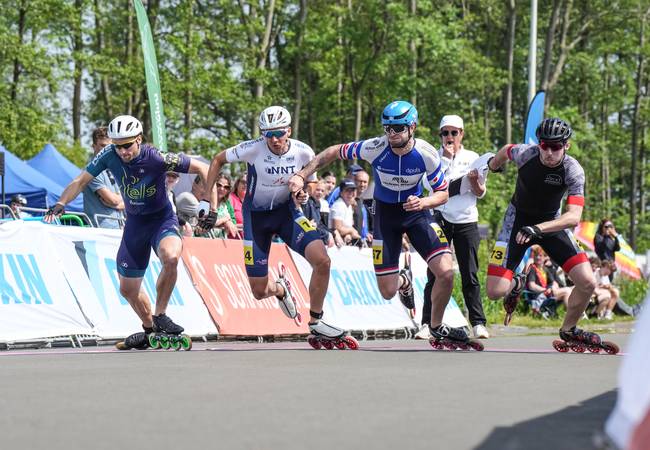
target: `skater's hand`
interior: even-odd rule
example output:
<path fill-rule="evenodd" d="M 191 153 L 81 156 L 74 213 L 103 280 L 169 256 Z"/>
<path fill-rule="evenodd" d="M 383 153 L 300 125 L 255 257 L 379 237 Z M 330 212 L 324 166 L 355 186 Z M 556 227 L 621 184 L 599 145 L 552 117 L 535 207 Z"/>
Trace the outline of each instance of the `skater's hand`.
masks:
<path fill-rule="evenodd" d="M 200 230 L 200 232 L 206 232 L 212 229 L 215 225 L 218 217 L 217 212 L 213 211 L 209 211 L 207 215 L 205 215 L 199 220 L 198 227 Z"/>
<path fill-rule="evenodd" d="M 404 210 L 409 211 L 419 211 L 423 210 L 422 199 L 416 196 L 412 195 L 407 198 L 407 200 L 403 205 Z"/>
<path fill-rule="evenodd" d="M 64 212 L 64 205 L 60 203 L 57 202 L 51 207 L 47 210 L 43 218 L 43 221 L 47 223 L 51 223 L 57 218 L 61 216 Z"/>
<path fill-rule="evenodd" d="M 293 193 L 294 198 L 297 203 L 297 205 L 301 205 L 306 203 L 308 200 L 308 194 L 302 189 L 298 190 Z"/>
<path fill-rule="evenodd" d="M 295 193 L 303 189 L 305 180 L 302 176 L 296 173 L 292 175 L 289 179 L 288 184 L 289 190 L 291 193 Z"/>
<path fill-rule="evenodd" d="M 539 227 L 535 225 L 529 226 L 522 227 L 519 231 L 516 236 L 516 242 L 521 245 L 526 244 L 533 239 L 537 239 L 542 238 L 543 234 Z"/>

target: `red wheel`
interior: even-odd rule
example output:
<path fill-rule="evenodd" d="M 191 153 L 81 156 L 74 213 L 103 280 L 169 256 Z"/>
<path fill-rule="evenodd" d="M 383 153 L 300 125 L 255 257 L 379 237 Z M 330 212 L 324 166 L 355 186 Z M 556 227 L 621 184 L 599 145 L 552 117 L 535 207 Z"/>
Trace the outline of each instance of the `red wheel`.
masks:
<path fill-rule="evenodd" d="M 357 350 L 359 347 L 358 341 L 352 336 L 346 336 L 342 338 L 342 339 L 350 350 Z"/>
<path fill-rule="evenodd" d="M 450 350 L 455 350 L 457 349 L 457 345 L 455 343 L 448 341 L 447 340 L 444 344 L 445 348 L 446 347 Z"/>
<path fill-rule="evenodd" d="M 346 347 L 344 340 L 338 339 L 333 342 L 335 347 L 340 350 L 344 350 Z"/>
<path fill-rule="evenodd" d="M 607 341 L 604 341 L 602 344 L 603 348 L 607 354 L 615 355 L 616 354 L 620 351 L 619 347 L 615 343 Z"/>
<path fill-rule="evenodd" d="M 483 351 L 484 349 L 484 344 L 479 341 L 472 340 L 470 341 L 469 342 L 469 346 L 473 349 L 477 351 Z"/>
<path fill-rule="evenodd" d="M 332 350 L 334 347 L 334 345 L 332 341 L 328 340 L 323 340 L 322 343 L 321 343 L 324 348 L 328 350 Z"/>
<path fill-rule="evenodd" d="M 554 340 L 552 344 L 555 350 L 559 352 L 565 353 L 569 351 L 569 347 L 566 345 L 565 341 L 559 340 Z"/>
<path fill-rule="evenodd" d="M 312 348 L 316 349 L 317 350 L 321 349 L 321 344 L 319 340 L 315 337 L 312 336 L 308 338 L 308 342 Z"/>
<path fill-rule="evenodd" d="M 464 343 L 459 343 L 458 346 L 459 349 L 464 350 L 469 350 L 469 345 Z"/>
<path fill-rule="evenodd" d="M 589 352 L 594 353 L 599 353 L 601 349 L 601 347 L 594 345 L 589 345 L 588 348 Z"/>
<path fill-rule="evenodd" d="M 570 346 L 571 350 L 572 350 L 577 353 L 584 353 L 586 349 L 584 345 L 579 343 L 575 343 L 571 345 Z"/>
<path fill-rule="evenodd" d="M 429 342 L 432 347 L 436 350 L 442 350 L 444 347 L 442 343 L 441 342 L 434 339 L 430 339 Z"/>

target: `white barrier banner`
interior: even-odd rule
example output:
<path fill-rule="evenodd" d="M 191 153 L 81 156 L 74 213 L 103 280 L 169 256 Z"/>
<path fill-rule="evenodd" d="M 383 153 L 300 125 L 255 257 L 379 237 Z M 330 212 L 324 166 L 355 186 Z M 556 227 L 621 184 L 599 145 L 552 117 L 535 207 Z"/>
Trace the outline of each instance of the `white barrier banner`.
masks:
<path fill-rule="evenodd" d="M 402 305 L 397 295 L 392 300 L 384 300 L 378 289 L 372 261 L 371 249 L 359 249 L 355 247 L 329 248 L 328 253 L 332 261 L 329 287 L 324 306 L 324 321 L 343 328 L 357 330 L 411 328 L 415 326 L 415 322 L 410 318 L 409 313 Z M 416 297 L 416 307 L 420 318 L 423 302 L 422 293 L 426 280 L 426 263 L 414 252 L 411 257 L 414 276 L 414 286 Z M 468 326 L 466 321 L 455 301 L 452 298 L 445 312 L 444 322 L 455 327 Z M 307 286 L 311 276 L 311 268 L 308 262 L 296 253 L 291 253 Z"/>
<path fill-rule="evenodd" d="M 64 264 L 66 276 L 76 292 L 83 292 L 79 302 L 85 314 L 94 325 L 98 334 L 104 338 L 125 336 L 142 329 L 140 320 L 126 300 L 119 292 L 119 281 L 115 260 L 120 243 L 121 231 L 117 230 L 91 229 L 80 229 L 76 227 L 52 227 L 51 234 L 65 260 Z M 184 327 L 187 334 L 194 335 L 216 334 L 217 330 L 201 298 L 195 289 L 184 265 L 181 259 L 178 266 L 178 277 L 167 308 L 167 314 L 177 323 Z M 156 282 L 163 265 L 152 251 L 149 266 L 144 277 L 142 286 L 152 303 L 152 313 L 155 309 L 156 289 Z"/>
<path fill-rule="evenodd" d="M 26 228 L 26 223 L 19 221 L 8 221 L 0 224 L 0 341 L 12 341 L 79 334 L 92 334 L 92 327 L 85 319 L 77 303 L 75 296 L 64 275 L 64 267 L 44 225 Z"/>

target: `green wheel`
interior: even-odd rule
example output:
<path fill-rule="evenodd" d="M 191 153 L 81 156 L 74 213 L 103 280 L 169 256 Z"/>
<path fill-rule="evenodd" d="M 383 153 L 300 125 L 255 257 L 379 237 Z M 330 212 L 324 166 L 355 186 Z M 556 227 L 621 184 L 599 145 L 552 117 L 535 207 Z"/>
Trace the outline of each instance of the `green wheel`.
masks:
<path fill-rule="evenodd" d="M 192 342 L 189 336 L 185 335 L 182 335 L 181 340 L 181 345 L 183 349 L 183 350 L 187 351 L 191 350 L 192 346 Z"/>
<path fill-rule="evenodd" d="M 171 344 L 170 341 L 169 337 L 165 336 L 161 336 L 160 339 L 160 344 L 161 348 L 166 350 L 169 349 Z"/>
<path fill-rule="evenodd" d="M 175 337 L 170 340 L 171 346 L 172 349 L 176 351 L 180 350 L 181 348 L 181 342 L 180 338 L 177 338 Z"/>
<path fill-rule="evenodd" d="M 149 334 L 148 338 L 150 347 L 153 349 L 158 349 L 160 346 L 160 341 L 158 337 L 155 334 L 151 333 L 153 334 Z"/>

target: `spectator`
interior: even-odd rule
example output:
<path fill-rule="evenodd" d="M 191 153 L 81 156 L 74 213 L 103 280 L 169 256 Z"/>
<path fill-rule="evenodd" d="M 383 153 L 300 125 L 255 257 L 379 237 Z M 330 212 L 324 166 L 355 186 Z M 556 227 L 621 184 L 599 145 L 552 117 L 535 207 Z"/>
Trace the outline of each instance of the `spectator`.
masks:
<path fill-rule="evenodd" d="M 176 209 L 180 227 L 181 227 L 181 234 L 186 237 L 194 236 L 194 229 L 198 223 L 198 210 L 199 200 L 190 192 L 183 192 L 176 197 Z"/>
<path fill-rule="evenodd" d="M 329 204 L 325 198 L 327 189 L 327 183 L 321 178 L 313 188 L 312 193 L 309 194 L 313 199 L 319 203 L 319 209 L 321 217 L 321 221 L 325 224 L 329 224 L 329 219 L 330 209 Z"/>
<path fill-rule="evenodd" d="M 179 181 L 180 177 L 178 173 L 173 171 L 167 171 L 166 174 L 166 192 L 172 206 L 174 213 L 176 213 L 176 206 L 175 195 L 173 190 L 176 185 Z"/>
<path fill-rule="evenodd" d="M 318 181 L 306 181 L 306 190 L 308 197 L 305 203 L 301 204 L 301 208 L 305 216 L 318 231 L 321 239 L 326 246 L 334 245 L 333 238 L 328 228 L 327 222 L 324 221 L 320 210 L 321 206 L 320 201 L 324 192 L 323 182 Z M 318 190 L 320 198 L 315 198 L 314 193 Z"/>
<path fill-rule="evenodd" d="M 594 271 L 594 275 L 597 283 L 597 286 L 594 291 L 593 298 L 596 301 L 594 307 L 590 309 L 589 314 L 595 316 L 600 319 L 606 318 L 607 314 L 607 310 L 612 310 L 616 302 L 612 300 L 612 295 L 609 289 L 603 287 L 601 278 L 605 276 L 601 270 L 603 261 L 601 261 L 596 257 L 591 257 L 590 262 L 591 266 Z M 607 269 L 603 272 L 606 273 Z"/>
<path fill-rule="evenodd" d="M 609 260 L 610 261 L 615 261 L 615 252 L 620 251 L 620 244 L 617 233 L 613 224 L 612 221 L 607 218 L 603 218 L 598 225 L 597 230 L 594 236 L 594 246 L 595 252 L 601 261 Z M 613 281 L 613 271 L 610 275 L 610 281 Z"/>
<path fill-rule="evenodd" d="M 325 196 L 328 197 L 333 190 L 335 189 L 336 185 L 336 177 L 332 172 L 328 171 L 327 171 L 323 173 L 322 178 L 324 180 L 326 188 Z"/>
<path fill-rule="evenodd" d="M 599 319 L 609 320 L 613 320 L 613 310 L 619 300 L 620 294 L 619 290 L 611 284 L 610 276 L 615 269 L 615 263 L 610 260 L 603 260 L 601 263 L 600 268 L 596 270 L 595 275 L 597 283 L 597 290 L 607 291 L 609 294 L 610 300 L 606 302 L 600 303 L 597 310 Z"/>
<path fill-rule="evenodd" d="M 526 282 L 526 288 L 528 292 L 528 296 L 533 312 L 541 315 L 546 318 L 557 315 L 556 311 L 557 307 L 556 303 L 563 303 L 567 306 L 568 296 L 572 290 L 569 288 L 560 288 L 555 281 L 553 276 L 549 271 L 546 265 L 546 260 L 547 256 L 541 248 L 537 247 L 533 252 L 533 263 L 529 269 Z M 560 294 L 561 298 L 557 298 L 556 294 Z"/>
<path fill-rule="evenodd" d="M 351 180 L 345 179 L 339 184 L 340 196 L 333 204 L 330 211 L 330 228 L 333 232 L 338 246 L 341 242 L 336 240 L 339 236 L 345 245 L 350 244 L 352 241 L 360 239 L 360 235 L 354 227 L 354 208 L 356 193 L 356 184 Z"/>
<path fill-rule="evenodd" d="M 356 173 L 363 170 L 363 168 L 357 164 L 351 164 L 347 169 L 345 179 L 353 180 Z M 327 200 L 330 206 L 340 197 L 340 187 L 335 187 L 328 195 Z"/>
<path fill-rule="evenodd" d="M 367 189 L 369 184 L 369 175 L 365 170 L 361 169 L 356 172 L 354 176 L 354 180 L 357 188 L 357 196 L 355 199 L 356 204 L 354 208 L 354 226 L 361 236 L 361 237 L 367 244 L 371 244 L 373 236 L 372 235 L 372 217 L 362 198 L 364 193 Z"/>
<path fill-rule="evenodd" d="M 95 227 L 118 229 L 122 227 L 123 221 L 123 217 L 124 203 L 117 183 L 113 175 L 108 168 L 95 177 L 84 189 L 83 194 L 84 211 L 88 216 Z M 112 143 L 108 136 L 106 127 L 99 127 L 92 132 L 92 142 L 93 158 L 105 147 Z M 107 217 L 94 217 L 98 214 Z"/>
<path fill-rule="evenodd" d="M 218 175 L 216 186 L 218 199 L 217 214 L 217 219 L 213 228 L 207 232 L 200 235 L 201 237 L 222 238 L 233 238 L 235 239 L 239 237 L 238 231 L 235 222 L 234 210 L 229 200 L 229 196 L 231 188 L 230 178 L 223 172 Z"/>
<path fill-rule="evenodd" d="M 13 213 L 17 218 L 22 219 L 32 217 L 32 215 L 22 210 L 22 208 L 27 206 L 27 200 L 25 196 L 21 194 L 17 194 L 11 197 L 10 204 L 10 208 Z"/>
<path fill-rule="evenodd" d="M 230 201 L 234 211 L 234 215 L 236 224 L 239 230 L 243 229 L 243 212 L 242 214 L 243 202 L 246 194 L 247 188 L 247 173 L 243 171 L 237 178 L 234 185 L 233 191 L 230 195 Z"/>

